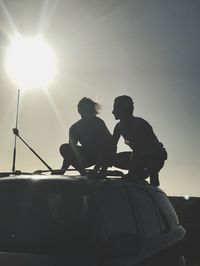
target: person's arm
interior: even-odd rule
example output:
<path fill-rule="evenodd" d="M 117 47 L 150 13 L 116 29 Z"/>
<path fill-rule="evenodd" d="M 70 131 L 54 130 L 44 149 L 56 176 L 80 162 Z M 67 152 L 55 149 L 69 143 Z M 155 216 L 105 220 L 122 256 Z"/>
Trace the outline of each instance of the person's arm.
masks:
<path fill-rule="evenodd" d="M 71 147 L 74 147 L 78 142 L 78 138 L 76 134 L 75 133 L 74 129 L 72 128 L 70 128 L 69 133 L 69 143 Z"/>
<path fill-rule="evenodd" d="M 117 124 L 114 129 L 112 138 L 113 146 L 116 147 L 117 147 L 118 142 L 121 135 L 119 128 L 119 125 Z"/>
<path fill-rule="evenodd" d="M 117 152 L 117 145 L 119 140 L 121 136 L 121 134 L 119 128 L 119 124 L 117 124 L 114 129 L 113 131 L 112 140 L 112 149 L 113 159 L 114 160 L 115 155 Z M 112 164 L 113 162 L 112 160 Z"/>
<path fill-rule="evenodd" d="M 77 144 L 79 141 L 79 137 L 77 133 L 77 128 L 75 127 L 71 127 L 69 131 L 69 143 L 71 150 L 71 152 L 76 156 L 72 156 L 77 158 L 70 164 L 82 175 L 85 175 L 85 171 L 84 166 L 83 166 L 81 161 L 77 155 L 79 154 L 78 146 Z"/>
<path fill-rule="evenodd" d="M 109 138 L 106 138 L 110 140 L 103 144 L 105 144 L 100 147 L 99 154 L 96 165 L 95 164 L 94 170 L 98 171 L 100 168 L 104 173 L 107 169 L 107 168 L 112 166 L 117 149 L 117 144 L 119 140 L 120 136 L 119 129 L 118 131 L 117 125 L 114 130 L 114 134 L 109 136 Z"/>

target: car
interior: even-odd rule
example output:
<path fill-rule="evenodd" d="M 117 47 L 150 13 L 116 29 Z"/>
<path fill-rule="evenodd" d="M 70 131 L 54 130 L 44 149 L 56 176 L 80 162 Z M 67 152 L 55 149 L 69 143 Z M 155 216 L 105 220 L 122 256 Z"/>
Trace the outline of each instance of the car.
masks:
<path fill-rule="evenodd" d="M 186 232 L 179 222 L 177 215 L 166 194 L 160 189 L 152 186 L 145 182 L 136 182 L 114 175 L 110 177 L 93 179 L 83 176 L 32 174 L 16 172 L 16 173 L 4 173 L 0 174 L 0 265 L 7 266 L 13 265 L 28 266 L 110 266 L 158 266 L 183 266 L 187 264 L 181 246 L 182 241 Z"/>

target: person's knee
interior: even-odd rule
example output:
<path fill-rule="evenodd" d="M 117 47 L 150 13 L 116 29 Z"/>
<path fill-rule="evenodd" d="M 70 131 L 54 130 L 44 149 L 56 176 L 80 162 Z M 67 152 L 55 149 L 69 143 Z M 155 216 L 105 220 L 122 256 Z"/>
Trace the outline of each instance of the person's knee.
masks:
<path fill-rule="evenodd" d="M 70 150 L 70 148 L 69 144 L 65 143 L 66 144 L 62 144 L 59 149 L 61 155 L 64 157 L 67 155 L 65 154 L 69 154 Z"/>

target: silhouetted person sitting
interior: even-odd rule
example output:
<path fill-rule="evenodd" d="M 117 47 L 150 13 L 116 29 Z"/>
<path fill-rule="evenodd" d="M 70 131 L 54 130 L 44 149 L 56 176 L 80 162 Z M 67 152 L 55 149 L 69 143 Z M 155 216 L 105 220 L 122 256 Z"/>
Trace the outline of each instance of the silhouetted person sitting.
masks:
<path fill-rule="evenodd" d="M 64 159 L 62 167 L 62 173 L 64 173 L 68 168 L 71 165 L 83 175 L 85 174 L 85 168 L 95 165 L 95 169 L 98 170 L 102 167 L 104 171 L 108 167 L 106 159 L 109 153 L 111 145 L 111 140 L 112 136 L 103 120 L 96 116 L 101 108 L 101 106 L 97 103 L 88 98 L 84 97 L 79 101 L 78 106 L 78 111 L 82 118 L 79 121 L 72 125 L 69 131 L 69 144 L 62 144 L 60 148 L 60 152 Z"/>
<path fill-rule="evenodd" d="M 155 186 L 159 186 L 159 171 L 164 166 L 164 162 L 167 158 L 167 154 L 165 148 L 164 150 L 163 144 L 159 142 L 150 124 L 142 118 L 133 116 L 134 104 L 132 98 L 128 96 L 124 95 L 116 98 L 114 102 L 113 114 L 116 120 L 121 120 L 115 125 L 113 137 L 114 143 L 116 146 L 121 135 L 124 139 L 126 144 L 131 148 L 133 152 L 127 152 L 117 153 L 114 162 L 114 166 L 120 168 L 129 170 L 128 176 L 133 178 L 145 180 L 146 178 L 150 176 L 150 183 Z"/>

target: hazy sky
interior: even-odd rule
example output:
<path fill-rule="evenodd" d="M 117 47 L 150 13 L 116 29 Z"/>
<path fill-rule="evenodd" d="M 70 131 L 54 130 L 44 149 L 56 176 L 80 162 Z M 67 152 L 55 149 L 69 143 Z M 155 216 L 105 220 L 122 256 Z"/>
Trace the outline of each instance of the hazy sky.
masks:
<path fill-rule="evenodd" d="M 93 98 L 101 103 L 103 107 L 100 117 L 104 119 L 111 132 L 116 122 L 111 114 L 114 97 L 124 94 L 130 95 L 134 99 L 135 105 L 135 115 L 143 117 L 151 123 L 157 136 L 167 149 L 169 158 L 160 174 L 161 188 L 171 195 L 182 195 L 186 194 L 200 196 L 199 151 L 200 122 L 199 118 L 200 110 L 199 104 L 200 94 L 200 56 L 199 52 L 200 42 L 200 0 L 194 0 L 53 0 L 0 0 L 0 51 L 1 55 L 0 96 L 0 171 L 11 170 L 14 138 L 11 130 L 15 125 L 17 89 L 5 74 L 4 59 L 5 50 L 9 43 L 9 37 L 17 31 L 26 36 L 35 35 L 40 31 L 56 53 L 58 64 L 58 75 L 47 91 L 39 90 L 21 92 L 20 102 L 19 125 L 21 136 L 54 168 L 60 168 L 62 159 L 58 151 L 60 144 L 68 141 L 68 129 L 79 117 L 76 106 L 78 101 L 84 96 Z M 27 171 L 46 168 L 19 140 L 17 146 L 17 154 L 16 169 Z M 119 150 L 128 149 L 121 140 Z"/>

